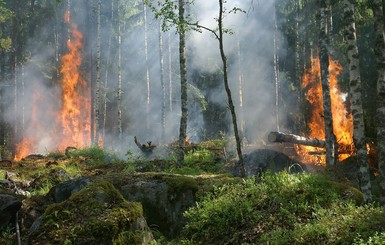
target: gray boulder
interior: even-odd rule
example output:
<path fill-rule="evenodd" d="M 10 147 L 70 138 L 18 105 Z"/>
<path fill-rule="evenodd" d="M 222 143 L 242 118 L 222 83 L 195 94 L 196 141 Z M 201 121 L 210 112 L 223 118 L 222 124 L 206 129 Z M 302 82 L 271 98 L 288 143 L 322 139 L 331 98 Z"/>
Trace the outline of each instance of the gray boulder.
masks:
<path fill-rule="evenodd" d="M 306 170 L 306 166 L 293 160 L 286 155 L 278 151 L 273 150 L 269 149 L 257 149 L 243 155 L 244 164 L 246 177 L 251 176 L 257 175 L 267 171 L 276 172 L 283 171 L 281 170 L 286 170 L 292 173 L 302 172 Z M 239 172 L 236 168 L 231 171 L 235 174 Z"/>
<path fill-rule="evenodd" d="M 0 194 L 0 230 L 7 226 L 10 222 L 15 216 L 16 214 L 20 209 L 22 205 L 22 200 L 18 198 L 11 195 L 5 194 Z"/>
<path fill-rule="evenodd" d="M 55 202 L 61 202 L 67 199 L 73 194 L 79 191 L 91 183 L 90 179 L 86 177 L 81 177 L 76 179 L 63 182 L 54 187 L 50 190 L 50 193 L 54 192 L 53 193 L 53 197 Z"/>

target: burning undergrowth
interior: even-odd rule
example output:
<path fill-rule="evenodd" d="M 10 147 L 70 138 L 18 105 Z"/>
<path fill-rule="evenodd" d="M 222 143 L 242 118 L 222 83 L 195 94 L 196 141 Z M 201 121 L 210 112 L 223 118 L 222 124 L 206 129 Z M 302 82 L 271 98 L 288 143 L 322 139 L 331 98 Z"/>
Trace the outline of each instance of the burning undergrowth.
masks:
<path fill-rule="evenodd" d="M 29 118 L 27 127 L 23 133 L 21 141 L 16 144 L 16 151 L 14 159 L 18 160 L 32 152 L 45 152 L 55 150 L 63 150 L 68 146 L 82 147 L 90 145 L 90 91 L 89 86 L 83 76 L 81 69 L 82 60 L 83 36 L 71 19 L 69 11 L 65 13 L 64 19 L 68 26 L 70 33 L 66 44 L 68 52 L 61 57 L 60 78 L 57 88 L 50 91 L 43 88 L 44 84 L 34 81 L 31 91 L 32 100 L 28 105 Z"/>

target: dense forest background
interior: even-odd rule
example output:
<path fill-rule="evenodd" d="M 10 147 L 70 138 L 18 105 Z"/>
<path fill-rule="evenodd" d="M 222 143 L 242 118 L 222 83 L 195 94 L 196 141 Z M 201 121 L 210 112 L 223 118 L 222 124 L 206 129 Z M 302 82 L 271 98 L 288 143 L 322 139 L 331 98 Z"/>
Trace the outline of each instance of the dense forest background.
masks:
<path fill-rule="evenodd" d="M 101 1 L 95 0 L 61 1 L 45 0 L 39 1 L 1 0 L 0 8 L 0 146 L 16 155 L 18 145 L 28 138 L 31 152 L 48 152 L 62 147 L 63 125 L 57 122 L 63 103 L 63 57 L 71 52 L 67 41 L 74 43 L 76 29 L 81 33 L 78 59 L 79 65 L 68 69 L 77 70 L 84 86 L 77 85 L 83 99 L 80 105 L 81 110 L 89 113 L 81 124 L 87 135 L 82 142 L 72 141 L 68 143 L 77 146 L 89 145 L 94 138 L 107 149 L 120 150 L 123 154 L 133 142 L 133 136 L 156 143 L 170 143 L 178 138 L 180 111 L 180 88 L 179 79 L 178 36 L 174 27 L 162 32 L 161 23 L 141 0 L 121 0 Z M 310 66 L 310 57 L 316 55 L 318 48 L 318 29 L 316 18 L 318 8 L 315 0 L 293 0 L 255 1 L 230 1 L 226 3 L 227 9 L 239 8 L 245 11 L 225 15 L 224 25 L 234 33 L 225 37 L 225 51 L 228 59 L 229 79 L 237 112 L 241 137 L 251 143 L 259 145 L 270 130 L 279 130 L 306 135 L 310 107 L 305 98 L 306 88 L 301 87 L 302 76 Z M 187 34 L 187 66 L 189 106 L 189 116 L 187 136 L 194 142 L 231 135 L 232 127 L 225 92 L 223 87 L 221 59 L 217 42 L 209 32 L 189 30 Z M 376 83 L 377 77 L 374 52 L 374 20 L 369 0 L 361 0 L 356 3 L 355 16 L 360 57 L 363 101 L 367 137 L 374 140 L 376 136 Z M 347 68 L 346 45 L 343 33 L 346 24 L 343 19 L 344 12 L 341 1 L 331 1 L 330 55 L 343 66 Z M 190 19 L 215 30 L 218 5 L 216 1 L 197 0 L 185 6 Z M 348 70 L 344 69 L 337 79 L 344 93 L 348 93 Z M 349 100 L 345 102 L 349 109 Z"/>

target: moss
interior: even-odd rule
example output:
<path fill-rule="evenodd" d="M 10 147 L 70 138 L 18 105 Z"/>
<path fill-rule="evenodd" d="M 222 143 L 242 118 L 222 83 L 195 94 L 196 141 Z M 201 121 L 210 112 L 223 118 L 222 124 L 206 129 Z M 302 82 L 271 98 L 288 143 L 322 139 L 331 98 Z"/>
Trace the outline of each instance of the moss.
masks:
<path fill-rule="evenodd" d="M 167 175 L 163 176 L 163 182 L 164 180 L 167 184 L 169 188 L 169 193 L 172 194 L 178 194 L 186 190 L 191 190 L 195 193 L 198 189 L 199 188 L 197 182 L 194 178 L 188 176 L 176 175 Z"/>
<path fill-rule="evenodd" d="M 364 202 L 364 196 L 362 192 L 355 188 L 346 184 L 345 184 L 332 181 L 329 182 L 331 186 L 342 198 L 347 199 L 353 200 L 353 202 L 357 205 L 362 205 Z"/>
<path fill-rule="evenodd" d="M 227 184 L 234 184 L 239 183 L 243 180 L 240 178 L 235 177 L 231 177 L 224 175 L 201 175 L 196 178 L 199 188 L 197 192 L 196 193 L 196 197 L 198 201 L 201 198 L 206 194 L 213 191 L 215 187 L 219 187 L 224 185 Z"/>
<path fill-rule="evenodd" d="M 42 244 L 59 243 L 69 242 L 77 244 L 93 244 L 97 243 L 112 244 L 120 244 L 119 241 L 131 240 L 130 244 L 141 244 L 140 236 L 136 233 L 142 231 L 137 231 L 136 223 L 138 218 L 141 218 L 143 213 L 142 207 L 139 203 L 129 202 L 125 201 L 121 194 L 115 189 L 111 183 L 100 180 L 91 184 L 80 191 L 74 194 L 67 200 L 61 203 L 51 205 L 45 210 L 43 224 L 32 240 Z"/>

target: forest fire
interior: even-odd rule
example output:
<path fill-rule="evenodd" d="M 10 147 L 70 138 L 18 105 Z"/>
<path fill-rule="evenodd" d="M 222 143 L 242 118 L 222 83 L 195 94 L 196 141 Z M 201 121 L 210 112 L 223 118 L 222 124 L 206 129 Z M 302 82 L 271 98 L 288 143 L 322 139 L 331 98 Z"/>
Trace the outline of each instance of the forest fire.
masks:
<path fill-rule="evenodd" d="M 18 161 L 22 159 L 23 157 L 27 155 L 33 151 L 33 147 L 31 142 L 26 138 L 24 138 L 21 142 L 16 145 L 16 154 L 14 158 L 14 160 Z"/>
<path fill-rule="evenodd" d="M 342 93 L 337 78 L 343 69 L 341 65 L 337 61 L 330 58 L 329 61 L 330 83 L 330 89 L 332 109 L 333 124 L 333 128 L 339 147 L 339 162 L 356 153 L 355 152 L 353 141 L 353 125 L 352 114 L 346 110 L 346 94 Z M 322 87 L 320 77 L 320 64 L 318 58 L 311 57 L 311 67 L 307 69 L 302 79 L 302 87 L 307 90 L 306 97 L 310 105 L 311 111 L 311 117 L 307 124 L 309 131 L 308 137 L 321 139 L 325 139 L 325 134 L 323 112 L 323 104 Z M 295 148 L 302 161 L 306 163 L 325 164 L 325 154 L 314 154 L 314 152 L 322 152 L 325 150 L 310 146 L 296 145 Z"/>
<path fill-rule="evenodd" d="M 88 145 L 90 140 L 90 90 L 87 85 L 87 83 L 83 78 L 80 71 L 80 67 L 82 62 L 82 55 L 81 50 L 83 46 L 82 42 L 83 36 L 71 19 L 68 11 L 64 16 L 64 21 L 69 24 L 71 32 L 67 42 L 68 53 L 61 56 L 61 66 L 60 71 L 61 75 L 60 86 L 61 95 L 58 107 L 61 109 L 53 110 L 50 114 L 53 118 L 54 124 L 51 129 L 47 128 L 46 131 L 49 131 L 50 145 L 45 146 L 46 149 L 52 149 L 63 150 L 68 146 L 82 147 Z M 16 147 L 15 160 L 19 160 L 30 153 L 37 150 L 38 141 L 37 136 L 26 135 Z M 39 123 L 39 113 L 43 114 L 45 112 L 39 106 L 38 100 L 33 99 L 32 104 L 31 126 L 35 131 L 42 127 Z M 37 98 L 34 92 L 33 98 Z"/>
<path fill-rule="evenodd" d="M 31 135 L 26 135 L 22 140 L 21 142 L 16 145 L 16 154 L 14 158 L 16 160 L 20 160 L 25 156 L 32 152 L 36 151 L 36 145 L 37 145 L 35 141 Z M 32 95 L 32 99 L 31 104 L 32 104 L 31 111 L 31 119 L 29 124 L 36 130 L 41 128 L 41 126 L 38 119 L 39 114 L 38 112 L 37 105 L 42 101 L 43 97 L 38 91 L 39 90 L 35 87 L 34 87 Z"/>
<path fill-rule="evenodd" d="M 61 57 L 62 66 L 60 70 L 62 77 L 60 84 L 62 91 L 62 106 L 57 117 L 57 126 L 62 133 L 57 148 L 62 149 L 68 146 L 75 146 L 80 147 L 86 145 L 90 138 L 90 92 L 86 82 L 82 77 L 80 73 L 80 66 L 82 62 L 82 55 L 80 50 L 83 46 L 82 41 L 83 35 L 79 31 L 74 23 L 71 21 L 69 13 L 66 13 L 64 18 L 66 22 L 70 24 L 71 30 L 71 38 L 68 39 L 67 44 L 69 52 Z"/>

